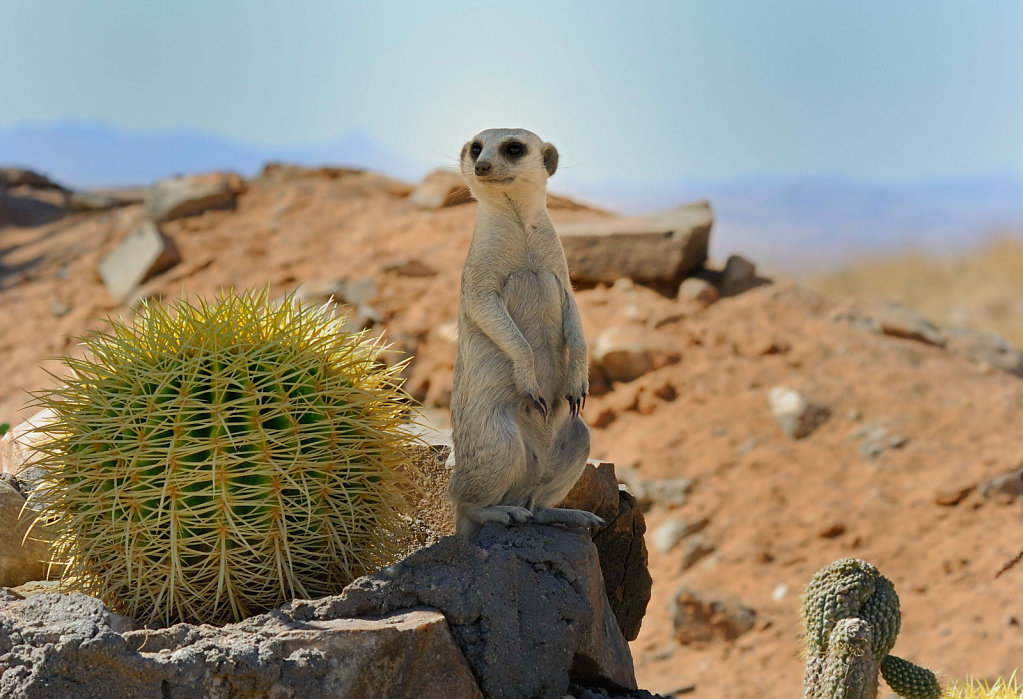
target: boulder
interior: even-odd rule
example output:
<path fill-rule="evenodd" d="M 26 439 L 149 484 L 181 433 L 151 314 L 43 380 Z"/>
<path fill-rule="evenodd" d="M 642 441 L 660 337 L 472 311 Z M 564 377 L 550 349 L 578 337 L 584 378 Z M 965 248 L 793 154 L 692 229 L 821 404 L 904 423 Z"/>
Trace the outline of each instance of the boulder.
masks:
<path fill-rule="evenodd" d="M 49 532 L 41 526 L 32 527 L 36 520 L 35 511 L 25 508 L 26 499 L 16 487 L 16 481 L 9 475 L 0 480 L 0 586 L 7 587 L 17 586 L 29 581 L 45 579 L 48 573 L 49 547 Z"/>
<path fill-rule="evenodd" d="M 590 221 L 557 225 L 557 231 L 563 245 L 573 282 L 613 284 L 620 277 L 650 284 L 678 284 L 686 274 L 699 268 L 707 257 L 713 214 L 708 202 L 702 201 L 657 213 L 627 218 L 603 218 Z"/>
<path fill-rule="evenodd" d="M 798 390 L 784 386 L 778 386 L 771 389 L 768 396 L 771 409 L 782 430 L 789 439 L 797 440 L 808 436 L 829 418 L 830 411 L 824 406 L 813 402 Z"/>
<path fill-rule="evenodd" d="M 101 278 L 111 296 L 120 304 L 129 300 L 140 284 L 180 262 L 181 257 L 172 239 L 163 233 L 153 221 L 145 221 L 124 239 L 118 247 L 101 260 L 99 267 Z"/>
<path fill-rule="evenodd" d="M 756 265 L 750 261 L 738 255 L 731 255 L 727 260 L 721 275 L 720 290 L 722 296 L 735 296 L 763 284 L 766 280 L 759 278 L 756 273 Z"/>
<path fill-rule="evenodd" d="M 67 188 L 52 180 L 48 176 L 28 169 L 16 167 L 5 167 L 0 169 L 0 180 L 7 188 L 22 187 L 28 187 L 34 189 L 46 189 L 64 192 L 70 192 Z"/>
<path fill-rule="evenodd" d="M 472 196 L 468 186 L 461 175 L 450 170 L 438 169 L 429 173 L 412 192 L 408 199 L 418 206 L 429 209 L 438 209 L 454 206 L 472 201 Z"/>
<path fill-rule="evenodd" d="M 678 588 L 671 605 L 675 636 L 681 644 L 704 643 L 716 640 L 732 641 L 753 628 L 757 616 L 753 609 L 733 599 L 712 597 L 683 585 Z"/>
<path fill-rule="evenodd" d="M 570 493 L 559 506 L 590 511 L 604 519 L 606 526 L 594 535 L 592 542 L 596 545 L 605 588 L 609 603 L 623 635 L 631 642 L 637 637 L 651 594 L 652 580 L 648 567 L 648 554 L 645 542 L 646 525 L 644 516 L 634 497 L 619 487 L 613 463 L 591 460 Z"/>
<path fill-rule="evenodd" d="M 452 639 L 443 615 L 431 610 L 410 610 L 374 619 L 340 619 L 285 623 L 266 616 L 223 627 L 179 625 L 165 629 L 133 631 L 131 620 L 111 612 L 96 599 L 83 595 L 42 594 L 0 608 L 0 646 L 7 654 L 0 657 L 0 695 L 7 697 L 134 697 L 263 696 L 281 699 L 348 696 L 477 698 L 483 696 Z"/>
<path fill-rule="evenodd" d="M 563 697 L 570 683 L 614 689 L 636 689 L 631 653 L 612 613 L 604 591 L 597 552 L 587 532 L 539 525 L 508 527 L 488 523 L 474 544 L 462 537 L 446 537 L 437 544 L 417 552 L 399 564 L 353 582 L 341 596 L 283 607 L 283 617 L 304 622 L 354 616 L 377 615 L 420 606 L 431 607 L 442 611 L 485 696 L 500 699 L 506 697 Z"/>
<path fill-rule="evenodd" d="M 217 209 L 234 209 L 236 205 L 236 198 L 242 187 L 241 179 L 232 173 L 216 172 L 212 173 L 174 177 L 161 180 L 152 186 L 146 196 L 145 211 L 147 218 L 157 223 L 200 214 L 208 210 Z"/>
<path fill-rule="evenodd" d="M 38 412 L 27 420 L 13 427 L 0 438 L 0 472 L 17 476 L 24 482 L 28 481 L 29 487 L 36 479 L 25 475 L 26 465 L 33 457 L 35 446 L 45 439 L 45 434 L 36 430 L 51 422 L 55 418 L 51 410 L 47 409 Z"/>

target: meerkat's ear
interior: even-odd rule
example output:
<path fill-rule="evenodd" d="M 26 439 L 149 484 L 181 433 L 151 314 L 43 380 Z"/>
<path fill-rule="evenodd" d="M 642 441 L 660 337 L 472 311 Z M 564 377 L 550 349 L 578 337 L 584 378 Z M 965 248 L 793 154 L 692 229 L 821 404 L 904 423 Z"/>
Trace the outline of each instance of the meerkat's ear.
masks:
<path fill-rule="evenodd" d="M 543 163 L 549 176 L 552 176 L 557 170 L 559 155 L 555 146 L 550 143 L 545 143 L 542 150 Z"/>
<path fill-rule="evenodd" d="M 464 144 L 460 154 L 460 159 L 459 157 L 460 162 L 464 160 L 468 151 L 470 144 L 469 142 Z"/>

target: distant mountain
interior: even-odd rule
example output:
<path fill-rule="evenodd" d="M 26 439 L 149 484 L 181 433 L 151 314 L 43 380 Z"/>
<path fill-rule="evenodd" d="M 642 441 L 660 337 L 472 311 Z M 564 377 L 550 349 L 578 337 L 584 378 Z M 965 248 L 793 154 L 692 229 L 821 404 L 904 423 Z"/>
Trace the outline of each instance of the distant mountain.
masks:
<path fill-rule="evenodd" d="M 797 272 L 836 269 L 855 259 L 892 254 L 910 249 L 941 253 L 966 250 L 999 233 L 1023 234 L 1023 180 L 1008 173 L 980 177 L 936 180 L 903 184 L 871 183 L 835 176 L 797 177 L 747 177 L 723 181 L 692 181 L 639 186 L 631 183 L 569 184 L 565 188 L 595 205 L 625 212 L 639 212 L 668 207 L 697 198 L 710 199 L 715 211 L 715 230 L 712 236 L 712 256 L 721 259 L 732 253 L 742 254 L 779 272 Z"/>
<path fill-rule="evenodd" d="M 312 165 L 329 164 L 369 168 L 399 177 L 418 178 L 428 169 L 379 144 L 366 134 L 354 132 L 333 143 L 316 146 L 293 146 L 267 147 L 242 143 L 218 136 L 193 130 L 123 131 L 101 124 L 73 122 L 58 122 L 45 124 L 26 124 L 0 128 L 0 165 L 19 165 L 42 171 L 59 181 L 75 188 L 132 185 L 144 185 L 173 174 L 230 168 L 245 175 L 255 174 L 268 161 L 286 161 Z"/>
<path fill-rule="evenodd" d="M 610 210 L 631 213 L 667 208 L 694 199 L 709 198 L 717 214 L 711 255 L 719 260 L 737 251 L 773 271 L 790 273 L 833 270 L 857 258 L 886 255 L 912 248 L 940 252 L 970 249 L 994 233 L 1005 230 L 1023 231 L 1023 180 L 1012 174 L 895 184 L 866 182 L 835 176 L 753 176 L 714 181 L 691 180 L 665 183 L 589 182 L 559 173 L 551 183 L 553 191 L 568 194 Z M 247 176 L 256 173 L 268 161 L 287 161 L 310 165 L 330 164 L 362 167 L 414 181 L 431 168 L 393 151 L 363 133 L 353 132 L 333 143 L 307 146 L 258 146 L 190 130 L 131 132 L 93 123 L 59 122 L 0 127 L 0 165 L 18 165 L 42 171 L 60 182 L 76 188 L 146 184 L 174 174 L 229 168 Z"/>

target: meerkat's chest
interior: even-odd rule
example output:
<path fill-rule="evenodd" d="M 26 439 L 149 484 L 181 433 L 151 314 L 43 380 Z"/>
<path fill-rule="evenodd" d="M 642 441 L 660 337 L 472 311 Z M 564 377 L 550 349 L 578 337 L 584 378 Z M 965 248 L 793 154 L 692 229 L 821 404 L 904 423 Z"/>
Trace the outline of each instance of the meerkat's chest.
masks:
<path fill-rule="evenodd" d="M 563 290 L 561 284 L 553 272 L 536 266 L 525 265 L 509 274 L 501 292 L 510 315 L 520 326 L 525 325 L 542 324 L 560 320 L 563 296 Z"/>

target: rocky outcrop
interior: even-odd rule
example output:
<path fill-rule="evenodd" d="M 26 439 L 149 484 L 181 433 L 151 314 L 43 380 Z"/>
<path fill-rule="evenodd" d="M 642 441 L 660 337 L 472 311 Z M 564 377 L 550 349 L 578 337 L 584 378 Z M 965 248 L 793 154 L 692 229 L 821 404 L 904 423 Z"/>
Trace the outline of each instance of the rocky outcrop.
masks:
<path fill-rule="evenodd" d="M 557 226 L 573 281 L 584 283 L 613 283 L 621 277 L 653 285 L 678 285 L 685 275 L 699 268 L 707 259 L 710 233 L 713 221 L 713 213 L 708 202 L 703 201 L 652 214 L 625 218 L 606 218 Z"/>
<path fill-rule="evenodd" d="M 237 196 L 243 187 L 241 179 L 232 173 L 211 173 L 169 178 L 157 182 L 148 192 L 145 204 L 145 212 L 148 219 L 158 223 L 174 219 L 197 215 L 212 209 L 235 209 Z"/>
<path fill-rule="evenodd" d="M 133 623 L 86 595 L 37 594 L 21 602 L 0 596 L 0 695 L 7 697 L 291 697 L 482 697 L 564 697 L 571 684 L 627 695 L 636 687 L 631 655 L 605 594 L 598 554 L 587 532 L 534 525 L 508 528 L 489 524 L 476 542 L 450 536 L 389 568 L 355 581 L 339 596 L 291 603 L 275 611 L 221 628 L 181 624 L 161 629 L 132 629 Z"/>
<path fill-rule="evenodd" d="M 459 174 L 449 170 L 439 169 L 431 172 L 418 184 L 409 196 L 409 200 L 420 207 L 430 209 L 439 209 L 454 206 L 472 201 L 472 195 L 463 177 Z"/>

